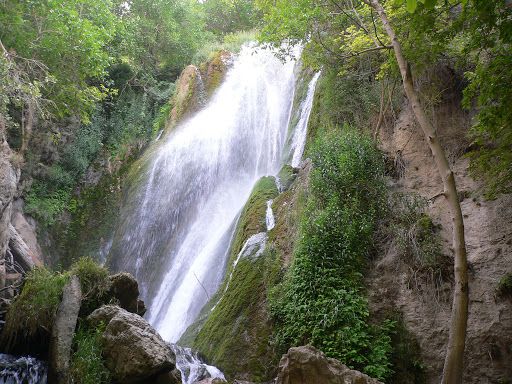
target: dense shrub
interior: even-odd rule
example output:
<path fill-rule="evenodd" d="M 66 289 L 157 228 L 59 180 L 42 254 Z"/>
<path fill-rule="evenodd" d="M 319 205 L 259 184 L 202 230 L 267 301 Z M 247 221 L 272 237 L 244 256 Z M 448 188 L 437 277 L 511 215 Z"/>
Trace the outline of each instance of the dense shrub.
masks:
<path fill-rule="evenodd" d="M 312 150 L 313 168 L 311 175 L 310 194 L 300 230 L 300 239 L 294 253 L 294 260 L 283 283 L 273 290 L 270 296 L 271 308 L 277 328 L 276 341 L 283 350 L 291 346 L 310 343 L 324 351 L 326 355 L 340 360 L 351 367 L 361 370 L 377 378 L 384 379 L 392 373 L 389 356 L 391 351 L 390 336 L 394 323 L 388 320 L 379 326 L 370 324 L 368 303 L 364 293 L 363 272 L 371 251 L 373 234 L 386 202 L 386 189 L 383 178 L 384 172 L 383 158 L 369 139 L 345 127 L 344 132 L 325 136 L 315 144 Z"/>

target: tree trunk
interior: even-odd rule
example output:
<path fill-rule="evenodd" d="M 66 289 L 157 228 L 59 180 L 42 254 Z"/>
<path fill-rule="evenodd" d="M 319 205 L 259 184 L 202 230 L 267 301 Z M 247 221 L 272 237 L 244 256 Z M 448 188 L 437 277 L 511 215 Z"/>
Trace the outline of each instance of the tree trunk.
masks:
<path fill-rule="evenodd" d="M 382 6 L 378 0 L 368 0 L 370 5 L 377 11 L 387 34 L 390 38 L 399 67 L 403 82 L 404 89 L 417 121 L 423 131 L 432 153 L 444 186 L 444 195 L 448 202 L 452 218 L 453 228 L 454 270 L 455 285 L 452 308 L 451 321 L 449 332 L 449 338 L 444 365 L 442 383 L 451 384 L 458 384 L 462 382 L 464 352 L 468 314 L 468 290 L 467 261 L 464 234 L 464 226 L 462 213 L 458 197 L 453 170 L 451 170 L 444 151 L 438 139 L 436 131 L 427 116 L 420 102 L 419 96 L 415 89 L 410 68 L 402 52 L 401 46 Z"/>

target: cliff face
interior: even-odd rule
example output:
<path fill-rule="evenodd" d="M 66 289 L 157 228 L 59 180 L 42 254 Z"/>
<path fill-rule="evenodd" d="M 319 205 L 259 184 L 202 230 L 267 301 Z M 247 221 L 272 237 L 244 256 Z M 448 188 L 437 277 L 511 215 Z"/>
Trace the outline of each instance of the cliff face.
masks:
<path fill-rule="evenodd" d="M 488 383 L 501 382 L 512 376 L 512 367 L 509 363 L 512 359 L 512 301 L 496 294 L 499 280 L 510 271 L 512 260 L 512 195 L 502 195 L 492 202 L 482 197 L 481 184 L 473 179 L 468 171 L 469 163 L 463 154 L 469 145 L 466 135 L 470 125 L 470 116 L 460 108 L 460 95 L 457 91 L 454 77 L 442 70 L 437 76 L 445 82 L 448 91 L 432 113 L 439 135 L 454 170 L 464 218 L 466 241 L 469 265 L 469 316 L 465 355 L 464 383 Z M 448 206 L 443 197 L 437 196 L 442 190 L 442 183 L 420 128 L 415 124 L 411 109 L 405 104 L 394 126 L 383 127 L 379 136 L 382 149 L 401 166 L 401 177 L 394 179 L 392 188 L 398 192 L 415 193 L 430 201 L 426 211 L 432 219 L 442 240 L 442 252 L 450 258 L 444 277 L 431 275 L 426 277 L 399 260 L 396 250 L 391 245 L 386 255 L 382 255 L 374 265 L 368 279 L 370 299 L 376 314 L 396 307 L 402 314 L 406 327 L 418 340 L 429 383 L 439 382 L 445 356 L 452 299 L 451 265 L 453 258 L 451 250 L 452 228 Z"/>

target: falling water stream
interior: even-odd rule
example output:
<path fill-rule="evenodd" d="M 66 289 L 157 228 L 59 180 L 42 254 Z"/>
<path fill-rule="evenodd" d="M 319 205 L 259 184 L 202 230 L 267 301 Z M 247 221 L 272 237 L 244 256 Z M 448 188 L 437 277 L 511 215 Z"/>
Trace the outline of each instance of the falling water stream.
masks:
<path fill-rule="evenodd" d="M 246 45 L 235 58 L 223 82 L 211 99 L 202 109 L 168 135 L 161 138 L 151 153 L 140 164 L 140 170 L 133 180 L 113 238 L 109 258 L 112 269 L 132 271 L 141 285 L 141 293 L 149 309 L 146 317 L 167 341 L 175 343 L 196 318 L 202 308 L 218 289 L 225 275 L 229 249 L 238 216 L 258 178 L 267 175 L 276 175 L 283 164 L 283 158 L 301 159 L 306 134 L 289 128 L 295 89 L 296 74 L 294 61 L 281 62 L 269 51 Z M 306 98 L 300 106 L 301 117 L 296 128 L 305 131 L 313 98 L 314 87 L 319 75 L 315 75 L 310 84 Z M 267 234 L 262 232 L 253 244 L 246 243 L 245 247 L 257 247 L 266 241 Z M 275 224 L 270 200 L 267 213 L 268 230 Z M 288 153 L 284 154 L 286 141 L 293 143 Z M 194 359 L 191 354 L 182 359 Z"/>

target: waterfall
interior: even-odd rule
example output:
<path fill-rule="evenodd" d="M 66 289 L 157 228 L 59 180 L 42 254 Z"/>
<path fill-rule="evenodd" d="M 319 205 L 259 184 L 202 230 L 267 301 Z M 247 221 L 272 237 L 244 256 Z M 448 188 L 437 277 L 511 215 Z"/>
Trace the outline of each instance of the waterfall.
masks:
<path fill-rule="evenodd" d="M 217 290 L 225 274 L 229 246 L 238 215 L 247 200 L 256 181 L 264 175 L 275 175 L 281 168 L 295 86 L 294 61 L 282 62 L 269 51 L 246 45 L 235 59 L 222 84 L 204 108 L 178 127 L 173 133 L 161 139 L 155 149 L 140 167 L 140 174 L 133 180 L 114 238 L 110 255 L 111 266 L 116 270 L 127 270 L 133 273 L 141 285 L 141 293 L 149 308 L 147 318 L 167 341 L 175 342 L 195 319 L 203 306 Z"/>
<path fill-rule="evenodd" d="M 275 220 L 273 212 L 272 207 L 273 200 L 269 200 L 268 202 L 267 200 L 266 219 L 266 223 L 267 231 L 269 231 L 274 228 L 275 224 Z"/>
<path fill-rule="evenodd" d="M 300 106 L 300 118 L 296 125 L 293 136 L 291 148 L 293 154 L 291 164 L 292 167 L 299 167 L 304 150 L 307 134 L 307 127 L 313 104 L 314 94 L 316 88 L 316 84 L 320 76 L 321 72 L 319 70 L 313 77 L 309 83 L 306 98 L 302 102 Z"/>

